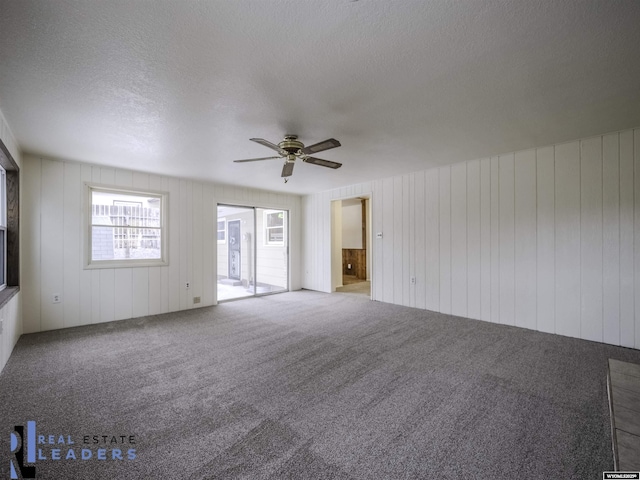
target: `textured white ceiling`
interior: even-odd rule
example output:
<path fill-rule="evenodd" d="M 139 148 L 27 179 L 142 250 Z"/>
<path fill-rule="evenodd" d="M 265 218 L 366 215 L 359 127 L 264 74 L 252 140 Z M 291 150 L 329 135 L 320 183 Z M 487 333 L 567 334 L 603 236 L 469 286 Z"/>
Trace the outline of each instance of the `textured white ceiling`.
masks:
<path fill-rule="evenodd" d="M 255 0 L 243 1 L 139 1 L 0 0 L 0 105 L 23 151 L 177 176 L 298 193 L 307 193 L 443 164 L 543 145 L 640 125 L 640 2 L 636 0 L 546 0 L 316 1 Z M 258 136 L 277 143 L 286 132 L 297 134 L 306 145 L 334 136 L 344 145 L 317 156 L 345 164 L 339 171 L 299 163 L 288 185 L 280 179 L 281 161 L 234 164 L 233 159 L 268 156 L 273 152 L 248 140 Z"/>

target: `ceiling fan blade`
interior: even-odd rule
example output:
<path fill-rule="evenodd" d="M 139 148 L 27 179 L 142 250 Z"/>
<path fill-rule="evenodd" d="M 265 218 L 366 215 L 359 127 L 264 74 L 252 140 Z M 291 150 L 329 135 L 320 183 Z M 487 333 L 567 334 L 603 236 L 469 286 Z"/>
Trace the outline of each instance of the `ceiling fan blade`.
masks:
<path fill-rule="evenodd" d="M 305 154 L 317 153 L 322 151 L 341 146 L 340 142 L 333 138 L 331 138 L 324 141 L 306 147 L 302 149 L 302 153 Z"/>
<path fill-rule="evenodd" d="M 251 138 L 250 140 L 255 142 L 272 149 L 276 151 L 282 155 L 287 155 L 287 152 L 283 150 L 277 145 L 264 139 L 258 138 Z"/>
<path fill-rule="evenodd" d="M 282 157 L 277 156 L 279 157 L 273 156 L 275 157 L 267 157 L 257 158 L 247 159 L 235 160 L 232 162 L 239 163 L 246 162 L 250 162 L 266 160 L 277 159 L 281 159 Z"/>
<path fill-rule="evenodd" d="M 334 162 L 326 160 L 313 157 L 307 157 L 303 159 L 304 162 L 322 166 L 335 169 L 339 168 L 343 165 L 340 163 Z"/>
<path fill-rule="evenodd" d="M 284 165 L 283 168 L 282 172 L 281 177 L 288 177 L 292 175 L 295 163 L 287 161 Z"/>

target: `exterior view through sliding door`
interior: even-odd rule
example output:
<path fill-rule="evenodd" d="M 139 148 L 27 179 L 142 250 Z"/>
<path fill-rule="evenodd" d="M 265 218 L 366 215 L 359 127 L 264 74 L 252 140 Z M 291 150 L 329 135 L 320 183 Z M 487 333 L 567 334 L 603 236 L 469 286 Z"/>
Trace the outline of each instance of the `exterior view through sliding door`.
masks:
<path fill-rule="evenodd" d="M 218 204 L 217 211 L 217 300 L 221 301 L 259 295 L 288 291 L 288 210 Z"/>

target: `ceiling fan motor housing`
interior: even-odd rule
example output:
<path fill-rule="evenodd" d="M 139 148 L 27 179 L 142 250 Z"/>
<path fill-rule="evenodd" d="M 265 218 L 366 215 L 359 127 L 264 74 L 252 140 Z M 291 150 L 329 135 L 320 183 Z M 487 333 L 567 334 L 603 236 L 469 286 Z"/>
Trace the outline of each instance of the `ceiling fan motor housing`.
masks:
<path fill-rule="evenodd" d="M 281 141 L 278 145 L 281 149 L 286 151 L 290 154 L 295 154 L 303 148 L 304 148 L 304 144 L 297 140 L 297 135 L 286 135 L 283 141 Z"/>

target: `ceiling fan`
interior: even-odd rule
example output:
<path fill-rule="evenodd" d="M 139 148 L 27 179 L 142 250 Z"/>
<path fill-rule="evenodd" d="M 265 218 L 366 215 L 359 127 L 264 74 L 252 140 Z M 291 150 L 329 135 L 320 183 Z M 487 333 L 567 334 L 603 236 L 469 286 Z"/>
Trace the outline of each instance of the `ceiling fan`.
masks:
<path fill-rule="evenodd" d="M 333 138 L 305 147 L 303 143 L 297 140 L 297 135 L 291 135 L 287 134 L 277 145 L 261 138 L 251 138 L 250 140 L 265 146 L 278 152 L 279 156 L 234 160 L 237 163 L 258 161 L 284 158 L 285 160 L 281 176 L 286 184 L 292 174 L 296 159 L 298 158 L 307 163 L 335 169 L 340 168 L 342 164 L 310 156 L 308 155 L 341 146 L 340 142 Z"/>

